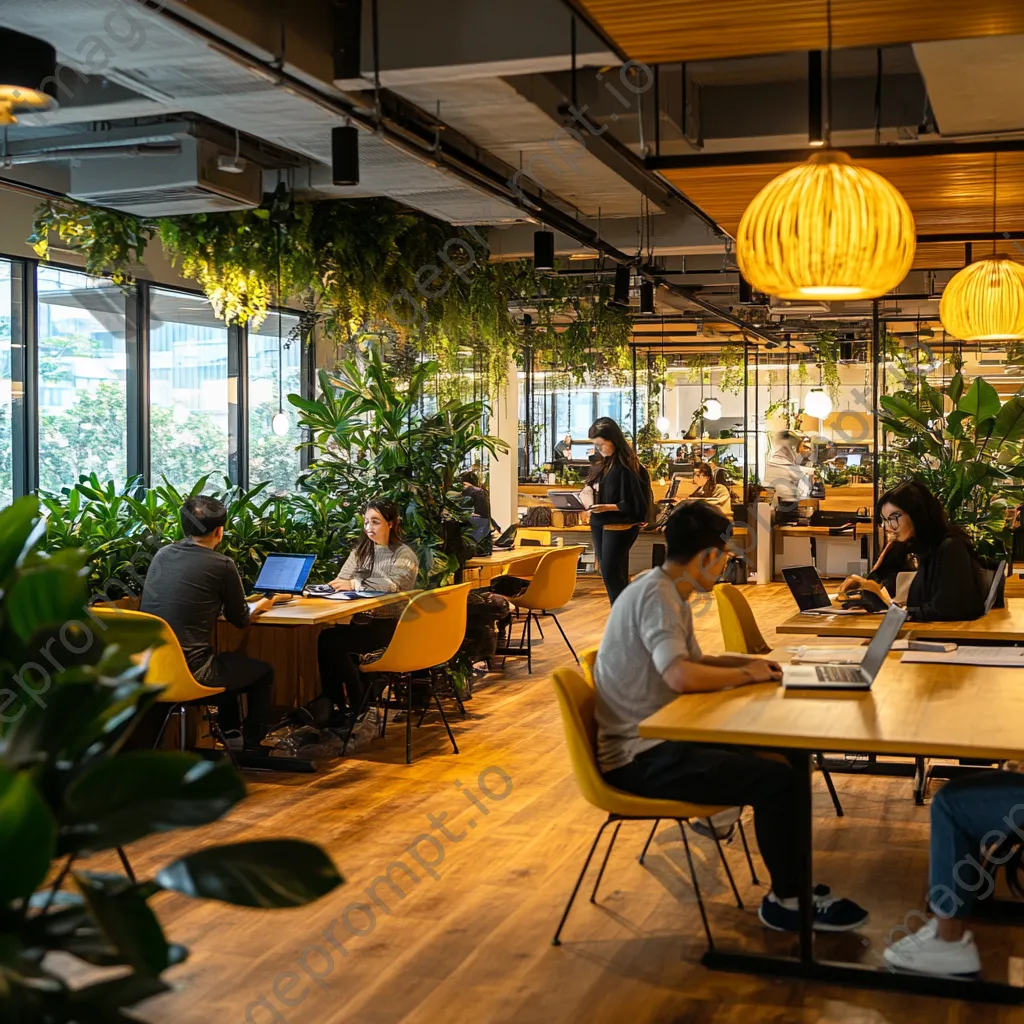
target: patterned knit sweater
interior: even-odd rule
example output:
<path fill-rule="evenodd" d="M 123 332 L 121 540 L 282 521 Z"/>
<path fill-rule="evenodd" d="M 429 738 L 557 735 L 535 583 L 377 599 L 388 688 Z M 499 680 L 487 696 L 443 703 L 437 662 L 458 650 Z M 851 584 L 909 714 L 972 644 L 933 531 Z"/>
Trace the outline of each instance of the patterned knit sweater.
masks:
<path fill-rule="evenodd" d="M 362 591 L 395 592 L 408 591 L 415 587 L 419 567 L 416 554 L 409 546 L 400 543 L 394 546 L 374 545 L 372 570 L 358 569 L 355 549 L 351 552 L 339 573 L 337 578 L 353 580 L 353 590 Z"/>

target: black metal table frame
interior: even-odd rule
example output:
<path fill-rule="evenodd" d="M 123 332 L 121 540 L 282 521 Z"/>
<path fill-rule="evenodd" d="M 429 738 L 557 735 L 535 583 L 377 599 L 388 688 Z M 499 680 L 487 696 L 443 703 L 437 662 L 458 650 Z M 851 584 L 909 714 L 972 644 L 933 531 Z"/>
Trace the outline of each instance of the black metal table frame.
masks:
<path fill-rule="evenodd" d="M 801 914 L 798 957 L 791 957 L 723 951 L 716 948 L 709 949 L 702 958 L 702 964 L 710 969 L 808 980 L 875 990 L 901 992 L 994 1004 L 1015 1005 L 1024 1003 L 1024 988 L 995 982 L 899 972 L 893 969 L 859 964 L 817 960 L 814 955 L 813 906 L 813 845 L 812 778 L 815 754 L 803 749 L 787 749 L 774 744 L 772 749 L 786 751 L 803 781 L 800 819 L 798 825 L 801 852 L 800 867 L 801 892 L 800 903 Z M 975 903 L 974 915 L 1024 923 L 1024 903 L 991 899 Z"/>

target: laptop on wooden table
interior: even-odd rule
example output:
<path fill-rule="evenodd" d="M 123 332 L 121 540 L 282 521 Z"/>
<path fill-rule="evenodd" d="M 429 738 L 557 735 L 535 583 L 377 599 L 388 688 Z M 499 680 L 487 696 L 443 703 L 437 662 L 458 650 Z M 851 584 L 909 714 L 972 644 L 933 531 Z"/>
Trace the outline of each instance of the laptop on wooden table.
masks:
<path fill-rule="evenodd" d="M 785 581 L 798 605 L 801 614 L 866 614 L 863 608 L 844 608 L 832 603 L 817 571 L 813 566 L 795 566 L 781 569 Z"/>

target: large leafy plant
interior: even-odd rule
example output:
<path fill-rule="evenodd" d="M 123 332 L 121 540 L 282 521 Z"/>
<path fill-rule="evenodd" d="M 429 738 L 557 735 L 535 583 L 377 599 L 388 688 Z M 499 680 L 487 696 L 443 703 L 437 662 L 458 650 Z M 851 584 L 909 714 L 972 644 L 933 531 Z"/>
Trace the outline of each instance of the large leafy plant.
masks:
<path fill-rule="evenodd" d="M 310 429 L 316 454 L 308 480 L 318 492 L 332 494 L 358 512 L 370 498 L 386 498 L 400 505 L 404 535 L 419 555 L 421 582 L 432 587 L 448 581 L 457 568 L 465 547 L 471 504 L 456 481 L 459 471 L 473 457 L 507 451 L 507 444 L 482 430 L 486 408 L 483 402 L 447 402 L 431 408 L 426 391 L 438 367 L 431 360 L 417 365 L 404 385 L 394 380 L 376 348 L 370 348 L 363 363 L 346 361 L 336 376 L 320 371 L 321 398 L 317 401 L 290 394 L 289 401 L 301 411 L 301 425 Z M 352 540 L 359 528 L 353 523 Z"/>
<path fill-rule="evenodd" d="M 882 425 L 893 436 L 886 476 L 887 486 L 902 478 L 917 477 L 940 499 L 951 521 L 965 528 L 982 557 L 1002 558 L 1012 545 L 1008 511 L 1024 500 L 1024 397 L 1019 393 L 1002 404 L 994 387 L 982 378 L 975 378 L 968 387 L 959 371 L 941 391 L 922 379 L 918 390 L 880 397 Z"/>
<path fill-rule="evenodd" d="M 70 548 L 50 555 L 37 550 L 44 529 L 35 497 L 25 497 L 0 513 L 0 674 L 18 685 L 6 691 L 0 727 L 0 1013 L 1 1020 L 27 1024 L 90 1024 L 134 1020 L 124 1010 L 169 989 L 160 974 L 187 956 L 187 950 L 168 940 L 148 901 L 160 891 L 261 909 L 303 906 L 333 890 L 342 881 L 328 857 L 318 847 L 295 840 L 270 840 L 211 845 L 181 856 L 147 880 L 88 869 L 87 858 L 122 848 L 151 835 L 210 824 L 225 816 L 245 795 L 245 786 L 228 761 L 207 761 L 190 754 L 125 749 L 139 721 L 160 695 L 159 679 L 148 679 L 139 655 L 158 640 L 146 620 L 96 621 L 86 606 L 86 567 L 83 552 Z M 64 954 L 87 966 L 124 968 L 117 976 L 72 988 L 52 953 Z M 43 670 L 41 650 L 51 656 Z"/>

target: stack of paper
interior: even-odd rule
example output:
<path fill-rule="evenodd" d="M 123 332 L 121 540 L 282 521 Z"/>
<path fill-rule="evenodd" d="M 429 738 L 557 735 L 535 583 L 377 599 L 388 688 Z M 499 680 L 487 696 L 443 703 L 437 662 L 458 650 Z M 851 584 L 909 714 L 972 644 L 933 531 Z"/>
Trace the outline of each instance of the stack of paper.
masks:
<path fill-rule="evenodd" d="M 908 651 L 902 655 L 901 663 L 934 663 L 941 664 L 1024 668 L 1024 647 L 984 646 L 959 646 L 955 651 L 942 653 L 936 652 Z"/>

